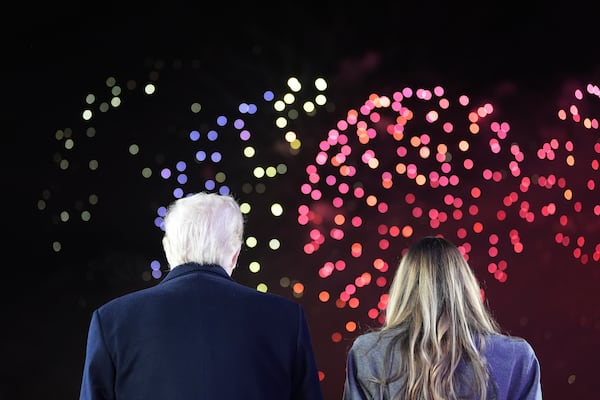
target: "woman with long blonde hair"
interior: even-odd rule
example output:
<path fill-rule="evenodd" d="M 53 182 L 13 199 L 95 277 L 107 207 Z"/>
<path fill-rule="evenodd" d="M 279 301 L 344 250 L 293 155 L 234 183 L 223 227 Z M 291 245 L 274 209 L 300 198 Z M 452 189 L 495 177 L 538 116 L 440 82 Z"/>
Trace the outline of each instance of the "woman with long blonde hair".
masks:
<path fill-rule="evenodd" d="M 366 399 L 448 400 L 465 399 L 541 399 L 540 366 L 534 350 L 525 339 L 503 334 L 484 303 L 478 282 L 463 254 L 454 244 L 441 237 L 424 237 L 411 246 L 402 257 L 390 288 L 385 322 L 381 328 L 358 336 L 347 353 L 346 378 L 343 395 L 343 400 Z"/>

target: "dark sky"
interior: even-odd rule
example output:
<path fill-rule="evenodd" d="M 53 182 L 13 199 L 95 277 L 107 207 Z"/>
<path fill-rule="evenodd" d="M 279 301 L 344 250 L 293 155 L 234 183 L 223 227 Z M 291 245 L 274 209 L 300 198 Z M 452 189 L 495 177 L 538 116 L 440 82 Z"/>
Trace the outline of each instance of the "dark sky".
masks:
<path fill-rule="evenodd" d="M 2 71 L 4 133 L 0 134 L 3 148 L 5 245 L 5 289 L 2 300 L 6 322 L 1 337 L 2 354 L 9 354 L 0 377 L 0 397 L 8 399 L 64 399 L 77 397 L 88 318 L 92 309 L 114 296 L 148 285 L 140 281 L 136 257 L 159 243 L 148 243 L 143 220 L 126 214 L 125 205 L 151 194 L 116 190 L 103 227 L 67 233 L 80 248 L 60 261 L 46 247 L 54 228 L 34 209 L 42 188 L 57 185 L 67 192 L 77 190 L 48 173 L 53 147 L 52 133 L 75 118 L 88 88 L 101 86 L 109 73 L 130 76 L 146 73 L 149 60 L 198 60 L 208 78 L 199 85 L 220 101 L 211 107 L 229 109 L 254 87 L 274 86 L 289 75 L 330 77 L 339 110 L 354 104 L 372 91 L 394 89 L 400 85 L 442 85 L 467 90 L 476 98 L 496 97 L 507 114 L 533 105 L 537 106 L 521 124 L 535 129 L 535 115 L 555 106 L 542 102 L 550 96 L 558 96 L 571 81 L 597 83 L 600 77 L 600 55 L 593 13 L 576 2 L 529 4 L 480 3 L 472 6 L 425 2 L 389 5 L 347 2 L 279 3 L 257 8 L 249 1 L 244 4 L 222 3 L 180 8 L 151 5 L 136 7 L 119 4 L 18 4 L 12 13 L 5 12 L 2 30 Z M 589 398 L 600 390 L 591 373 L 598 355 L 600 327 L 597 296 L 590 297 L 600 281 L 597 262 L 557 278 L 558 266 L 549 261 L 548 282 L 516 271 L 510 289 L 489 289 L 498 296 L 494 307 L 502 323 L 517 333 L 527 335 L 541 354 L 546 399 Z M 338 398 L 343 367 L 343 348 L 330 352 L 328 340 L 321 340 L 319 322 L 329 314 L 303 299 L 314 320 L 319 361 L 328 374 L 323 389 L 330 399 Z M 511 299 L 517 296 L 532 300 L 517 313 Z M 598 224 L 591 221 L 585 230 L 589 238 L 598 237 Z M 126 265 L 120 272 L 102 270 L 102 264 Z M 188 84 L 182 77 L 172 91 L 185 93 Z M 553 345 L 568 349 L 553 358 Z M 143 110 L 129 109 L 139 119 L 146 117 Z M 598 103 L 594 102 L 589 111 L 598 118 Z M 113 123 L 125 126 L 130 122 L 114 117 Z M 538 327 L 523 320 L 540 321 Z M 527 261 L 535 264 L 536 255 Z"/>

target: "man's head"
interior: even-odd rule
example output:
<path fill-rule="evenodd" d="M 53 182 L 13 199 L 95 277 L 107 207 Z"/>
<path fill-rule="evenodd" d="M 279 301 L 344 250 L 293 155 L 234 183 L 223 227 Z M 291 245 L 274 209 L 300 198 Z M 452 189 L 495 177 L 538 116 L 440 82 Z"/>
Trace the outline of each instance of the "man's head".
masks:
<path fill-rule="evenodd" d="M 163 239 L 163 246 L 168 263 L 171 268 L 184 263 L 193 262 L 204 264 L 217 264 L 225 268 L 230 275 L 236 265 L 243 238 L 244 219 L 238 203 L 232 196 L 200 192 L 177 200 L 170 205 L 164 220 L 165 235 Z"/>

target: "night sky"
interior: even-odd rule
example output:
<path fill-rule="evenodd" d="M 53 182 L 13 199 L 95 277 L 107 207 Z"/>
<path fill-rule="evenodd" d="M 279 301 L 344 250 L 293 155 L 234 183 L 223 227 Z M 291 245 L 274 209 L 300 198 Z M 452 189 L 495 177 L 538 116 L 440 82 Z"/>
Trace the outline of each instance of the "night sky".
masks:
<path fill-rule="evenodd" d="M 595 360 L 600 358 L 600 174 L 600 57 L 594 13 L 575 2 L 524 7 L 484 3 L 468 6 L 430 3 L 379 5 L 314 2 L 253 8 L 253 4 L 214 4 L 211 9 L 112 5 L 18 5 L 2 26 L 3 133 L 4 221 L 4 278 L 0 399 L 66 399 L 78 397 L 89 317 L 94 309 L 115 296 L 156 284 L 166 271 L 159 225 L 162 207 L 181 194 L 204 190 L 231 192 L 248 208 L 245 247 L 233 278 L 244 284 L 295 299 L 307 310 L 326 399 L 341 399 L 346 351 L 356 335 L 378 325 L 387 287 L 402 251 L 422 234 L 442 234 L 463 248 L 481 283 L 493 313 L 506 332 L 528 339 L 541 362 L 544 399 L 592 398 L 600 392 Z"/>

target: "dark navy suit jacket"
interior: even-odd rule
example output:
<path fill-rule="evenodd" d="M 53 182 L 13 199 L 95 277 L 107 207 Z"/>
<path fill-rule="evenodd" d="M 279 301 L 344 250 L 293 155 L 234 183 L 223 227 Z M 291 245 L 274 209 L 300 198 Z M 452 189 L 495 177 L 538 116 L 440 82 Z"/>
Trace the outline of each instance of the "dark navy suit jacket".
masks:
<path fill-rule="evenodd" d="M 309 330 L 304 311 L 298 303 L 277 295 L 260 292 L 237 283 L 220 266 L 189 263 L 177 266 L 156 286 L 131 293 L 111 301 L 94 311 L 90 324 L 80 396 L 81 400 L 115 399 L 120 400 L 176 400 L 311 399 L 322 400 L 322 395 Z"/>

